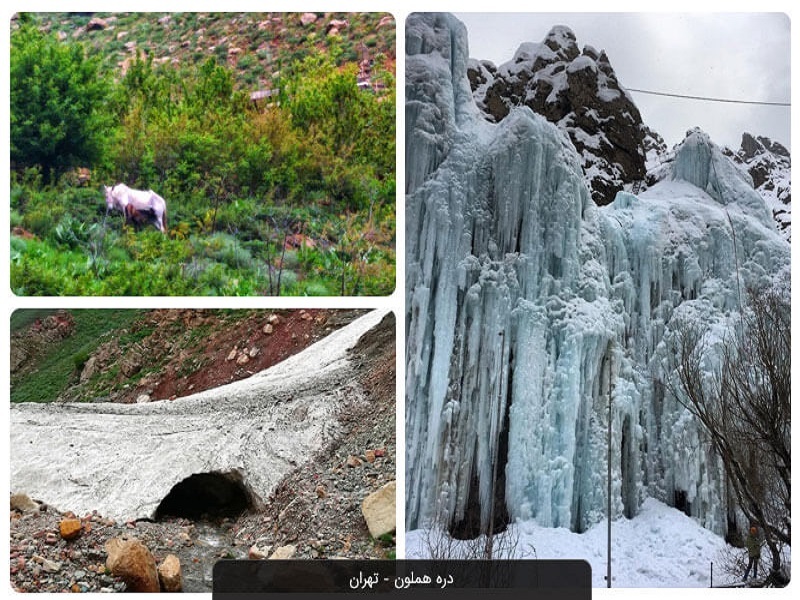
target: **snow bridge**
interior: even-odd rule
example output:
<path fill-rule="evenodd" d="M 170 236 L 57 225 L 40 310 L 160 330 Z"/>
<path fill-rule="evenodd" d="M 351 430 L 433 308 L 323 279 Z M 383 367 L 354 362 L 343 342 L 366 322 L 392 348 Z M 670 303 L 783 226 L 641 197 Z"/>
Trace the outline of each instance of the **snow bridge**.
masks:
<path fill-rule="evenodd" d="M 348 353 L 361 336 L 380 322 L 386 312 L 375 310 L 284 361 L 249 378 L 172 401 L 158 401 L 145 404 L 83 403 L 55 404 L 24 403 L 10 406 L 10 472 L 12 493 L 24 493 L 59 510 L 83 515 L 92 511 L 121 521 L 174 515 L 192 518 L 232 515 L 259 504 L 270 495 L 280 479 L 342 433 L 338 418 L 343 408 L 362 397 Z"/>

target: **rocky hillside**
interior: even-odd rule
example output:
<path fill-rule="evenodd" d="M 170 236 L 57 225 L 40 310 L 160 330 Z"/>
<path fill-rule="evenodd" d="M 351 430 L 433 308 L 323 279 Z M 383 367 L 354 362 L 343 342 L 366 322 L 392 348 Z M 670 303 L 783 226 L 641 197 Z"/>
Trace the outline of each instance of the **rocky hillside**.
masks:
<path fill-rule="evenodd" d="M 139 52 L 152 58 L 155 63 L 196 64 L 213 57 L 234 67 L 240 87 L 251 90 L 271 87 L 275 76 L 287 65 L 308 55 L 315 50 L 328 51 L 335 46 L 341 49 L 340 63 L 361 61 L 365 53 L 379 65 L 394 73 L 395 47 L 395 22 L 392 16 L 385 13 L 166 13 L 161 15 L 149 13 L 35 13 L 41 28 L 55 33 L 62 39 L 71 39 L 86 43 L 96 52 L 101 53 L 110 69 L 124 69 Z"/>
<path fill-rule="evenodd" d="M 470 61 L 468 75 L 476 103 L 484 112 L 488 120 L 498 122 L 507 116 L 512 107 L 525 105 L 557 125 L 567 133 L 581 156 L 584 174 L 595 202 L 599 205 L 609 204 L 624 185 L 644 178 L 646 153 L 644 142 L 646 130 L 639 112 L 631 97 L 620 84 L 606 54 L 587 45 L 580 49 L 574 33 L 567 27 L 555 26 L 541 43 L 523 43 L 510 61 L 497 67 L 488 61 Z"/>
<path fill-rule="evenodd" d="M 105 401 L 129 403 L 180 397 L 242 379 L 271 366 L 306 347 L 355 318 L 360 311 L 309 310 L 292 311 L 232 310 L 191 310 L 118 311 L 58 311 L 48 314 L 35 314 L 33 321 L 25 322 L 26 311 L 18 311 L 14 316 L 23 325 L 13 330 L 11 342 L 11 401 Z"/>
<path fill-rule="evenodd" d="M 485 60 L 469 60 L 468 75 L 475 102 L 490 122 L 498 122 L 504 119 L 513 107 L 523 105 L 544 116 L 567 134 L 581 157 L 584 176 L 596 205 L 609 204 L 623 188 L 637 193 L 654 184 L 668 173 L 673 154 L 660 135 L 645 124 L 632 98 L 620 83 L 605 52 L 587 45 L 580 49 L 575 34 L 567 27 L 555 25 L 541 43 L 523 43 L 511 60 L 499 66 Z M 754 185 L 772 211 L 780 230 L 790 239 L 791 203 L 790 155 L 787 149 L 770 139 L 745 133 L 739 150 L 725 152 L 752 177 Z"/>
<path fill-rule="evenodd" d="M 749 173 L 753 180 L 754 187 L 764 198 L 786 240 L 791 240 L 791 160 L 789 151 L 779 143 L 762 136 L 754 136 L 748 133 L 743 133 L 740 149 L 735 152 L 728 150 L 729 156 Z"/>

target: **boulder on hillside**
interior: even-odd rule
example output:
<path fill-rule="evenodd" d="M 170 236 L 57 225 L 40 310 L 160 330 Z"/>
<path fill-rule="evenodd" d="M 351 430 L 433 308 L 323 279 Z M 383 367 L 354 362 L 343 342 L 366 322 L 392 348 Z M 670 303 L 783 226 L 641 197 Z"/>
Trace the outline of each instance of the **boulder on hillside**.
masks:
<path fill-rule="evenodd" d="M 117 537 L 110 540 L 105 544 L 105 549 L 108 554 L 106 565 L 107 569 L 115 576 L 122 578 L 126 585 L 128 591 L 140 593 L 160 592 L 160 585 L 155 560 L 149 549 L 138 539 L 125 539 Z"/>
<path fill-rule="evenodd" d="M 305 26 L 315 23 L 317 20 L 317 14 L 310 12 L 306 12 L 301 15 L 300 20 L 302 25 Z"/>
<path fill-rule="evenodd" d="M 173 554 L 168 554 L 164 559 L 157 569 L 158 576 L 160 581 L 161 590 L 170 593 L 182 592 L 182 571 L 179 558 Z"/>
<path fill-rule="evenodd" d="M 371 535 L 374 539 L 396 530 L 396 482 L 393 481 L 385 485 L 375 492 L 366 497 L 362 503 L 362 513 L 364 517 Z"/>
<path fill-rule="evenodd" d="M 108 22 L 101 18 L 97 17 L 93 17 L 86 26 L 86 31 L 97 31 L 106 29 L 108 26 Z"/>

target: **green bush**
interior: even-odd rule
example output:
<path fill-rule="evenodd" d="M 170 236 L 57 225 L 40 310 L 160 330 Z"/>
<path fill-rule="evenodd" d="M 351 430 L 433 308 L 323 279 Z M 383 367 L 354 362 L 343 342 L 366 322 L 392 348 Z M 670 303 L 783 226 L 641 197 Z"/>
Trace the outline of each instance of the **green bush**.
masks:
<path fill-rule="evenodd" d="M 70 215 L 65 215 L 52 230 L 52 240 L 56 245 L 70 249 L 83 248 L 87 246 L 91 240 L 92 236 L 97 231 L 97 225 L 88 225 L 84 222 L 73 219 Z"/>
<path fill-rule="evenodd" d="M 24 187 L 17 185 L 12 184 L 10 194 L 10 206 L 12 210 L 18 209 L 22 208 L 25 202 L 26 198 L 26 191 Z"/>
<path fill-rule="evenodd" d="M 96 163 L 103 159 L 108 132 L 112 125 L 109 108 L 110 82 L 99 73 L 100 59 L 99 55 L 87 56 L 82 45 L 75 43 L 60 42 L 53 36 L 42 33 L 23 14 L 20 26 L 11 32 L 10 71 L 10 133 L 12 165 L 19 167 L 40 166 L 46 172 L 52 170 L 59 172 L 78 165 Z"/>
<path fill-rule="evenodd" d="M 205 255 L 234 269 L 252 269 L 254 264 L 253 258 L 248 250 L 242 246 L 242 243 L 233 236 L 223 233 L 215 233 L 201 242 L 196 238 L 192 241 L 196 246 L 201 244 L 205 251 Z"/>
<path fill-rule="evenodd" d="M 54 226 L 55 220 L 52 210 L 43 205 L 27 211 L 23 219 L 23 227 L 39 237 L 44 237 L 48 235 Z"/>
<path fill-rule="evenodd" d="M 256 62 L 256 58 L 251 54 L 245 54 L 238 60 L 237 64 L 237 68 L 241 70 L 247 70 L 251 68 Z"/>
<path fill-rule="evenodd" d="M 324 282 L 320 281 L 313 281 L 306 283 L 303 287 L 303 291 L 304 295 L 311 296 L 328 296 L 333 295 L 328 287 Z"/>
<path fill-rule="evenodd" d="M 10 213 L 10 226 L 13 228 L 19 227 L 22 225 L 23 221 L 22 215 L 16 210 L 12 209 Z"/>
<path fill-rule="evenodd" d="M 83 370 L 84 366 L 88 359 L 91 353 L 85 350 L 78 353 L 73 356 L 73 361 L 75 368 L 75 370 L 79 372 Z"/>

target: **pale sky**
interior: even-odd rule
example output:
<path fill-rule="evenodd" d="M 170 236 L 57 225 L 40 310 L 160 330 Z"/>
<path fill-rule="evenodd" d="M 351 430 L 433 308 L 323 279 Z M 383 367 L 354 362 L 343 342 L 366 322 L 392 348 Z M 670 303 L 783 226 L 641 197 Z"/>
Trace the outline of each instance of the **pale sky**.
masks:
<path fill-rule="evenodd" d="M 790 102 L 790 20 L 784 13 L 455 13 L 469 31 L 470 57 L 489 60 L 499 65 L 511 59 L 519 44 L 526 41 L 541 42 L 553 25 L 567 25 L 575 32 L 579 48 L 589 45 L 606 52 L 621 84 L 625 87 L 687 95 L 767 102 Z M 769 137 L 790 148 L 790 108 L 709 102 L 658 97 L 631 92 L 645 123 L 663 136 L 670 147 L 682 140 L 687 129 L 699 125 L 718 144 L 738 149 L 743 131 Z"/>

